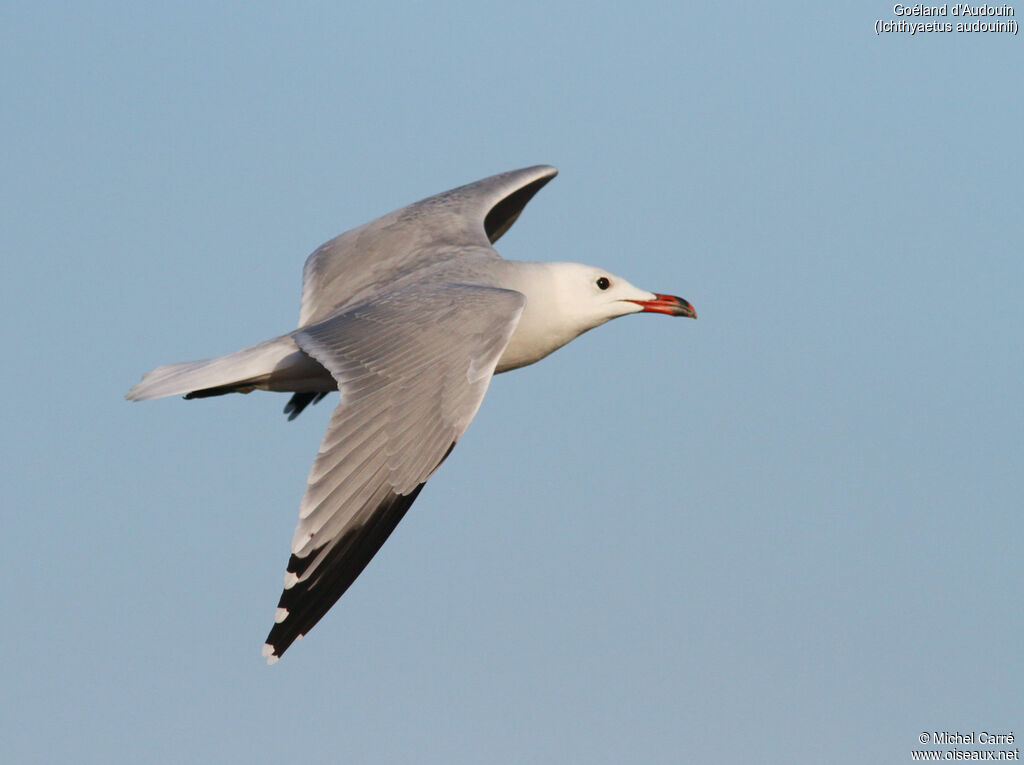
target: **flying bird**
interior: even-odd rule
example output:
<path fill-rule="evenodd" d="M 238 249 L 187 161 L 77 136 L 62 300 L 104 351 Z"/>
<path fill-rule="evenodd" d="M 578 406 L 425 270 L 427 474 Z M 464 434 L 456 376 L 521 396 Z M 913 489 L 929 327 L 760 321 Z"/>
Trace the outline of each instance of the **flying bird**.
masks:
<path fill-rule="evenodd" d="M 511 226 L 531 198 L 558 173 L 554 167 L 539 165 L 496 175 L 419 201 L 347 232 L 320 246 L 305 262 L 298 329 L 219 358 L 160 366 L 144 375 L 125 397 L 137 401 L 182 394 L 189 399 L 263 390 L 293 393 L 284 409 L 289 421 L 336 389 L 341 394 L 310 472 L 292 542 L 281 597 L 262 653 L 272 664 L 296 641 L 309 631 L 353 583 L 401 520 L 429 478 L 445 460 L 479 408 L 492 375 L 535 363 L 584 332 L 622 315 L 645 312 L 697 318 L 693 307 L 683 298 L 644 291 L 604 269 L 575 263 L 518 262 L 502 259 L 492 246 Z"/>

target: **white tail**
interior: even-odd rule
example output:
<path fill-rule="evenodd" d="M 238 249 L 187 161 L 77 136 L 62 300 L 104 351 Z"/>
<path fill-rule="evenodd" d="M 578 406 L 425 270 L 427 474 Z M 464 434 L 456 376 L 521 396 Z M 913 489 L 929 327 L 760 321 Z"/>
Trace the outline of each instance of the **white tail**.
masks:
<path fill-rule="evenodd" d="M 248 392 L 257 388 L 282 391 L 336 389 L 336 385 L 323 368 L 298 348 L 290 336 L 285 335 L 218 358 L 164 365 L 150 371 L 125 395 L 128 400 L 148 400 L 174 395 L 196 393 L 200 396 L 231 392 Z"/>

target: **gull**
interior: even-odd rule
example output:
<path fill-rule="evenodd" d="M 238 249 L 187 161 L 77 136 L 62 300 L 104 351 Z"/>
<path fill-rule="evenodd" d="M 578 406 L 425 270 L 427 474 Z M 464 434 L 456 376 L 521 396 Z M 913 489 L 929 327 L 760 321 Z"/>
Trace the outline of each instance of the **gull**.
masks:
<path fill-rule="evenodd" d="M 448 456 L 478 410 L 493 375 L 534 363 L 589 330 L 622 315 L 645 312 L 696 318 L 695 309 L 683 298 L 644 291 L 606 270 L 576 263 L 521 262 L 502 259 L 492 246 L 517 219 L 528 201 L 558 173 L 554 166 L 538 165 L 495 175 L 424 199 L 349 231 L 320 246 L 305 262 L 298 329 L 219 358 L 159 366 L 146 374 L 125 396 L 136 401 L 183 394 L 188 399 L 264 390 L 293 393 L 284 410 L 290 420 L 334 390 L 341 394 L 308 477 L 273 625 L 262 649 L 270 665 L 320 620 L 361 573 L 403 517 L 427 481 Z"/>

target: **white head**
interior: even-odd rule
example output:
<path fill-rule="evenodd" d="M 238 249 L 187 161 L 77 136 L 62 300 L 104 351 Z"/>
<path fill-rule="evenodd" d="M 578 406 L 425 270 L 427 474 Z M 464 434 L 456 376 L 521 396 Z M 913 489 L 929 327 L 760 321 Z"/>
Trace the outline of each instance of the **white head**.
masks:
<path fill-rule="evenodd" d="M 607 270 L 576 263 L 519 263 L 504 261 L 516 266 L 517 278 L 507 285 L 523 292 L 527 298 L 527 303 L 516 330 L 498 366 L 498 371 L 519 367 L 537 361 L 581 334 L 614 318 L 631 313 L 648 312 L 696 318 L 696 312 L 686 300 L 670 295 L 654 293 L 640 289 Z"/>
<path fill-rule="evenodd" d="M 624 279 L 604 269 L 576 263 L 550 263 L 555 285 L 554 296 L 558 303 L 559 312 L 576 323 L 581 333 L 616 317 L 631 313 L 644 312 L 663 313 L 669 315 L 696 318 L 696 312 L 686 300 L 670 295 L 654 293 L 636 287 Z"/>

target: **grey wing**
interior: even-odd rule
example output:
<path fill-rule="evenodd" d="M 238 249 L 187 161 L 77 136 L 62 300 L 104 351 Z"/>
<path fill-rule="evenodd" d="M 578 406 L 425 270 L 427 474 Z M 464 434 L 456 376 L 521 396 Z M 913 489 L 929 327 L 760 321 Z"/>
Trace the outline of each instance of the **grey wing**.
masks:
<path fill-rule="evenodd" d="M 521 293 L 502 289 L 462 285 L 438 285 L 395 292 L 367 305 L 297 331 L 293 336 L 300 347 L 327 368 L 338 381 L 341 394 L 309 476 L 292 544 L 283 591 L 263 652 L 270 662 L 276 661 L 295 640 L 307 633 L 352 584 L 396 526 L 428 478 L 449 453 L 479 408 L 497 363 L 519 319 L 526 300 Z"/>
<path fill-rule="evenodd" d="M 453 252 L 475 253 L 498 257 L 491 246 L 514 222 L 530 199 L 558 173 L 553 166 L 539 165 L 496 175 L 433 196 L 400 209 L 341 235 L 319 247 L 305 262 L 299 327 L 320 321 L 344 307 L 363 302 L 402 277 L 440 260 L 451 258 Z"/>

